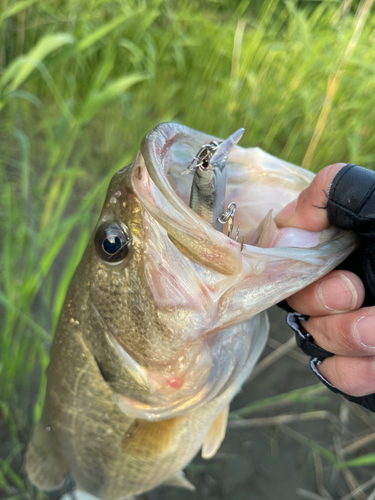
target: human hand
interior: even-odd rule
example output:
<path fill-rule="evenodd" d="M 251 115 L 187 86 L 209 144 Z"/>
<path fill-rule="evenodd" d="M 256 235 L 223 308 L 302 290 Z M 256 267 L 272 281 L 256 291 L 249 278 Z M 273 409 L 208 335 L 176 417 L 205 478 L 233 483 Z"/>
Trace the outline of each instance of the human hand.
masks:
<path fill-rule="evenodd" d="M 324 378 L 343 393 L 357 397 L 375 393 L 375 307 L 361 307 L 365 297 L 365 288 L 360 278 L 352 272 L 344 270 L 334 270 L 324 277 L 290 297 L 286 302 L 297 312 L 310 316 L 303 326 L 319 346 L 334 354 L 320 363 L 317 369 Z M 332 181 L 336 174 L 345 164 L 337 164 L 326 167 L 319 172 L 309 187 L 300 194 L 299 198 L 285 207 L 274 219 L 279 227 L 294 227 L 314 231 L 320 231 L 330 226 L 327 211 L 318 207 L 326 207 L 328 199 L 327 194 Z M 375 173 L 369 172 L 371 183 L 375 182 Z"/>

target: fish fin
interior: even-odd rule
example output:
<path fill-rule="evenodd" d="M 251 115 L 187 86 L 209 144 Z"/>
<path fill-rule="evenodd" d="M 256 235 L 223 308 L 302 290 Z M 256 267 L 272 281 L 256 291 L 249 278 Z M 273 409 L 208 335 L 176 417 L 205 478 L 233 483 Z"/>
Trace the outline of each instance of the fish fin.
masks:
<path fill-rule="evenodd" d="M 227 405 L 214 421 L 207 434 L 202 447 L 202 458 L 209 459 L 213 457 L 216 453 L 225 437 L 228 418 L 229 409 L 229 405 Z"/>
<path fill-rule="evenodd" d="M 142 419 L 135 419 L 128 429 L 122 444 L 123 451 L 128 455 L 139 460 L 147 460 L 165 457 L 175 448 L 175 441 L 180 429 L 179 423 L 183 421 L 184 417 L 175 417 L 175 418 L 156 421 L 149 421 Z"/>
<path fill-rule="evenodd" d="M 174 486 L 190 490 L 191 491 L 195 491 L 195 487 L 186 477 L 183 471 L 181 470 L 163 482 L 163 485 Z"/>
<path fill-rule="evenodd" d="M 43 490 L 52 490 L 61 486 L 68 471 L 66 464 L 55 454 L 47 428 L 39 422 L 35 428 L 32 439 L 28 446 L 25 464 L 26 471 L 29 478 L 37 487 Z"/>

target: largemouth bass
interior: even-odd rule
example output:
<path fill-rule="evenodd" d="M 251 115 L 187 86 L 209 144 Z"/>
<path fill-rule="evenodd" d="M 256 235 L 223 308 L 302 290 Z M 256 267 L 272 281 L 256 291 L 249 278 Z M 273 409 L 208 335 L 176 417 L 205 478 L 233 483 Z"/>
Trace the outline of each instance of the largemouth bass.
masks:
<path fill-rule="evenodd" d="M 142 493 L 163 483 L 191 487 L 181 471 L 201 448 L 205 459 L 213 456 L 224 438 L 229 404 L 249 375 L 266 343 L 268 331 L 266 309 L 327 273 L 355 249 L 356 239 L 353 234 L 332 228 L 318 233 L 289 228 L 278 230 L 272 218 L 272 209 L 276 213 L 312 181 L 313 174 L 269 155 L 257 148 L 245 149 L 233 145 L 225 166 L 227 178 L 224 206 L 236 203 L 236 218 L 244 241 L 234 241 L 190 207 L 192 175 L 182 175 L 202 145 L 221 140 L 179 125 L 166 123 L 158 126 L 145 137 L 134 162 L 121 170 L 112 178 L 97 226 L 69 287 L 52 346 L 44 410 L 28 449 L 26 469 L 31 481 L 41 489 L 48 490 L 58 486 L 69 473 L 79 488 L 105 500 L 118 500 Z"/>

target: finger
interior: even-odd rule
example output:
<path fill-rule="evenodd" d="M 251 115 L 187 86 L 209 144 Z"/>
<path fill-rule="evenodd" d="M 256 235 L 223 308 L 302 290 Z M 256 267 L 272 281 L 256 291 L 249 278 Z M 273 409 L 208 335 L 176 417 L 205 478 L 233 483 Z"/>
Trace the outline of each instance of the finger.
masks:
<path fill-rule="evenodd" d="M 287 299 L 287 303 L 295 310 L 303 314 L 311 316 L 320 316 L 355 310 L 361 306 L 364 300 L 365 292 L 363 283 L 358 276 L 351 272 L 342 270 L 335 270 Z"/>
<path fill-rule="evenodd" d="M 353 357 L 334 356 L 326 359 L 318 366 L 318 370 L 324 378 L 338 389 L 346 394 L 353 396 L 362 396 L 375 393 L 375 359 L 373 356 L 369 357 L 361 357 L 357 358 Z"/>
<path fill-rule="evenodd" d="M 335 354 L 346 356 L 375 356 L 375 333 L 374 329 L 375 317 L 375 306 L 360 309 L 353 312 L 323 316 L 310 317 L 303 325 L 307 332 L 311 334 L 316 344 L 329 351 Z"/>
<path fill-rule="evenodd" d="M 280 227 L 293 227 L 300 228 L 311 231 L 320 231 L 326 229 L 330 226 L 325 208 L 328 200 L 328 191 L 333 179 L 336 174 L 345 164 L 339 163 L 323 168 L 316 176 L 308 187 L 300 193 L 299 197 L 285 207 L 276 215 L 275 220 L 276 224 Z"/>

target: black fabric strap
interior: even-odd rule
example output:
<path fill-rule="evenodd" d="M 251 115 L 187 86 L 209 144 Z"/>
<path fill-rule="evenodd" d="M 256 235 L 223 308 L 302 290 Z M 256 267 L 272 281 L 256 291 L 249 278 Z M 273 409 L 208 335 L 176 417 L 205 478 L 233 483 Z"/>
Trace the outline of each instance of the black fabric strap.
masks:
<path fill-rule="evenodd" d="M 334 355 L 322 348 L 314 342 L 313 338 L 305 329 L 302 323 L 309 318 L 296 312 L 288 312 L 286 319 L 287 324 L 293 329 L 295 333 L 297 346 L 307 355 L 314 357 L 320 360 L 322 360 L 329 357 Z"/>
<path fill-rule="evenodd" d="M 337 173 L 332 182 L 328 194 L 327 213 L 330 223 L 340 228 L 352 230 L 362 237 L 375 240 L 375 197 L 374 193 L 375 189 L 375 173 L 371 171 L 353 164 L 347 164 Z"/>
<path fill-rule="evenodd" d="M 310 366 L 312 370 L 315 374 L 321 381 L 325 385 L 333 392 L 343 395 L 346 399 L 350 401 L 358 404 L 374 412 L 375 412 L 375 394 L 365 395 L 366 396 L 357 397 L 351 396 L 344 393 L 331 384 L 323 377 L 319 371 L 318 366 L 323 361 L 316 358 L 310 358 Z"/>
<path fill-rule="evenodd" d="M 375 172 L 365 169 L 354 164 L 347 164 L 337 173 L 333 180 L 328 193 L 327 213 L 330 223 L 340 228 L 354 231 L 362 238 L 361 245 L 339 268 L 352 271 L 360 277 L 365 286 L 365 297 L 364 306 L 375 306 Z M 305 354 L 311 356 L 310 367 L 317 377 L 332 391 L 342 395 L 347 399 L 375 412 L 375 394 L 368 395 L 361 397 L 356 397 L 345 394 L 328 382 L 320 373 L 318 367 L 323 360 L 334 355 L 316 344 L 311 336 L 302 325 L 309 317 L 296 312 L 284 301 L 277 304 L 288 312 L 286 321 L 295 333 L 297 344 Z"/>
<path fill-rule="evenodd" d="M 364 306 L 375 305 L 375 172 L 352 164 L 346 164 L 335 176 L 328 192 L 327 215 L 330 223 L 340 228 L 352 230 L 362 238 L 361 247 L 339 267 L 350 270 L 359 276 L 365 285 L 366 297 Z"/>
<path fill-rule="evenodd" d="M 286 321 L 288 325 L 295 333 L 296 345 L 307 355 L 321 361 L 326 358 L 334 355 L 328 351 L 327 351 L 315 343 L 313 338 L 306 330 L 302 323 L 308 320 L 309 316 L 301 314 L 295 311 L 289 306 L 285 300 L 276 304 L 287 312 Z"/>

